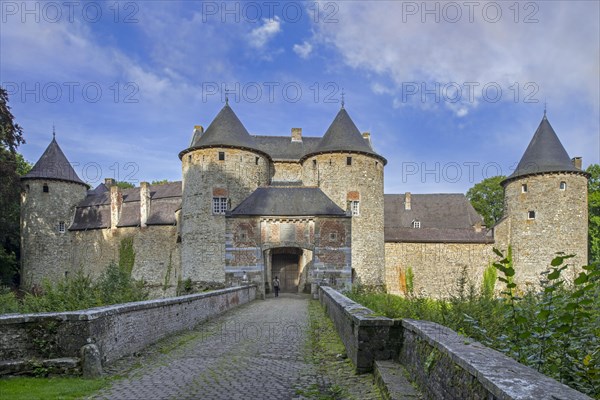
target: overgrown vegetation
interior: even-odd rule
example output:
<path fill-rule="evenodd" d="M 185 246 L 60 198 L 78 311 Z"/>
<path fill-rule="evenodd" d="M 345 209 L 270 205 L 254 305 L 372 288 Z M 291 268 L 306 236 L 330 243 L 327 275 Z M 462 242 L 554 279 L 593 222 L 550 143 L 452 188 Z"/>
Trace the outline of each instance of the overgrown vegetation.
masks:
<path fill-rule="evenodd" d="M 26 293 L 18 300 L 16 293 L 5 288 L 0 288 L 0 314 L 9 313 L 20 313 L 72 311 L 107 305 L 145 300 L 149 297 L 144 281 L 133 279 L 131 274 L 135 257 L 135 253 L 133 249 L 133 241 L 129 239 L 123 239 L 120 246 L 119 263 L 111 262 L 107 268 L 97 280 L 93 280 L 90 276 L 79 271 L 54 284 L 47 280 L 43 282 L 41 289 Z"/>
<path fill-rule="evenodd" d="M 453 296 L 446 300 L 435 300 L 410 294 L 406 297 L 356 290 L 349 294 L 351 298 L 378 313 L 393 318 L 410 318 L 434 321 L 498 350 L 522 363 L 595 398 L 600 400 L 600 265 L 596 264 L 582 267 L 571 281 L 564 276 L 573 276 L 573 266 L 566 263 L 574 256 L 560 254 L 551 261 L 550 266 L 540 275 L 540 286 L 537 291 L 532 290 L 522 291 L 513 280 L 515 272 L 510 251 L 505 255 L 495 250 L 502 259 L 486 269 L 480 291 L 463 273 L 458 277 Z M 493 291 L 496 272 L 502 289 L 499 294 Z"/>

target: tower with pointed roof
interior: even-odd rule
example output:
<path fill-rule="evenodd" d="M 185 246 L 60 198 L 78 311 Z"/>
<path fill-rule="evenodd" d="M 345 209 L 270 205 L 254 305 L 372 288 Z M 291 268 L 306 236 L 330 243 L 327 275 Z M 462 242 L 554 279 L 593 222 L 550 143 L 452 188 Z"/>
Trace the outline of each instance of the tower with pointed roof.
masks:
<path fill-rule="evenodd" d="M 587 228 L 588 224 L 587 187 L 588 174 L 581 169 L 581 159 L 571 159 L 563 146 L 545 114 L 514 172 L 502 182 L 504 189 L 504 218 L 493 228 L 497 247 L 506 248 L 511 244 L 518 282 L 536 284 L 539 279 L 539 273 L 545 269 L 558 251 L 577 256 L 569 262 L 577 266 L 585 265 L 587 261 Z"/>
<path fill-rule="evenodd" d="M 204 132 L 200 126 L 195 131 L 190 146 L 179 154 L 182 164 L 181 248 L 182 278 L 195 281 L 224 282 L 226 227 L 225 214 L 239 204 L 258 187 L 269 182 L 270 156 L 260 149 L 229 105 L 225 105 Z"/>
<path fill-rule="evenodd" d="M 317 186 L 340 207 L 352 216 L 352 227 L 351 248 L 353 276 L 362 284 L 372 286 L 381 286 L 385 285 L 384 266 L 384 198 L 383 181 L 386 159 L 374 151 L 370 144 L 368 134 L 362 135 L 343 106 L 342 107 L 318 144 L 313 150 L 304 155 L 301 160 L 303 171 L 303 184 L 310 186 Z M 315 260 L 316 267 L 319 267 L 319 260 Z"/>
<path fill-rule="evenodd" d="M 88 185 L 80 179 L 58 144 L 54 136 L 50 143 L 30 172 L 21 178 L 22 185 L 21 198 L 21 257 L 22 271 L 21 278 L 23 283 L 26 287 L 33 283 L 40 283 L 44 277 L 54 281 L 64 277 L 71 270 L 72 242 L 72 233 L 67 230 L 72 221 L 75 207 L 86 195 Z"/>

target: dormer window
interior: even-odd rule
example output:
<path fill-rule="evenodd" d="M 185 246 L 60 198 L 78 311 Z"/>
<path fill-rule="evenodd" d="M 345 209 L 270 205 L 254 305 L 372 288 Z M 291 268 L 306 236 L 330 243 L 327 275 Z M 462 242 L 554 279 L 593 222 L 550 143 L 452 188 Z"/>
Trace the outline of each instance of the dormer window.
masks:
<path fill-rule="evenodd" d="M 521 187 L 521 192 L 523 193 L 527 193 L 528 189 L 527 184 L 522 184 Z"/>
<path fill-rule="evenodd" d="M 567 187 L 567 183 L 565 181 L 561 181 L 559 187 L 561 191 L 565 191 Z"/>
<path fill-rule="evenodd" d="M 413 220 L 412 223 L 412 228 L 416 228 L 417 229 L 421 228 L 421 222 L 418 220 Z"/>
<path fill-rule="evenodd" d="M 49 193 L 49 188 L 47 184 L 44 184 L 43 187 L 43 193 Z"/>

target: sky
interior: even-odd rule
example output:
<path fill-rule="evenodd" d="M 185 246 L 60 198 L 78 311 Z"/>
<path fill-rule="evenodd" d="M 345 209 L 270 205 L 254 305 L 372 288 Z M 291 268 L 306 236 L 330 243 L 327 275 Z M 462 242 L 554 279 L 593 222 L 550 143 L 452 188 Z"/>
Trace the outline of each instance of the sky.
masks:
<path fill-rule="evenodd" d="M 258 2 L 154 1 L 0 2 L 0 83 L 7 91 L 15 120 L 23 127 L 26 143 L 18 149 L 29 162 L 36 162 L 52 138 L 52 132 L 79 176 L 94 187 L 108 177 L 124 181 L 182 180 L 178 153 L 189 145 L 194 125 L 208 126 L 224 104 L 227 89 L 231 106 L 251 134 L 290 136 L 291 128 L 302 127 L 304 136 L 322 136 L 341 107 L 342 92 L 346 109 L 361 132 L 370 132 L 374 149 L 389 160 L 385 170 L 385 193 L 464 193 L 483 178 L 512 173 L 547 109 L 548 118 L 570 156 L 583 156 L 583 166 L 600 162 L 600 1 L 467 2 L 359 1 Z"/>

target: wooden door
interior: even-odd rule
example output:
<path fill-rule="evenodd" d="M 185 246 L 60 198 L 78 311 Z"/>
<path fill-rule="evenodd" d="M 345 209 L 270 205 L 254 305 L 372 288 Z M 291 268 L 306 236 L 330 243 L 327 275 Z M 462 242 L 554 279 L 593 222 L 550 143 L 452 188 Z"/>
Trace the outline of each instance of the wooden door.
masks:
<path fill-rule="evenodd" d="M 278 275 L 280 282 L 280 291 L 283 292 L 298 293 L 299 275 L 299 256 L 294 254 L 274 254 L 272 257 L 272 278 Z"/>

